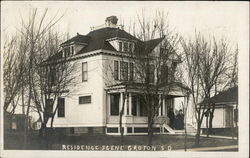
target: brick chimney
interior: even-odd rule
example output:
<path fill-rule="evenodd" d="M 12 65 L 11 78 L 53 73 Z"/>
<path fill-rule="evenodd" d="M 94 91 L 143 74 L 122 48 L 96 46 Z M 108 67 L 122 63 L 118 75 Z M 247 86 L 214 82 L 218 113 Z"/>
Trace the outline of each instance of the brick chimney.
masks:
<path fill-rule="evenodd" d="M 111 16 L 107 17 L 105 21 L 105 25 L 109 27 L 116 27 L 118 19 L 116 16 Z"/>

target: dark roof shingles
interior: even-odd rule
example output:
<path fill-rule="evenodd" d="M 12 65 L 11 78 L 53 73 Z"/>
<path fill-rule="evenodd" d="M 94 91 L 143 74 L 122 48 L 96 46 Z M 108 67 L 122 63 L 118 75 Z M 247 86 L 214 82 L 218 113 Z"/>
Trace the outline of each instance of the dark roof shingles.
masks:
<path fill-rule="evenodd" d="M 230 88 L 225 91 L 221 92 L 218 94 L 212 97 L 211 100 L 214 103 L 227 103 L 232 102 L 237 103 L 238 101 L 238 87 L 236 86 L 237 87 Z"/>

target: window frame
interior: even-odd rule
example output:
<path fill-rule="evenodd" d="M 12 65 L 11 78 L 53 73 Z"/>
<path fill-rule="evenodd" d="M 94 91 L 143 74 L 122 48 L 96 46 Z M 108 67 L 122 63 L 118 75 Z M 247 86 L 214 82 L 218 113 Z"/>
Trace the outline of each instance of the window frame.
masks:
<path fill-rule="evenodd" d="M 114 61 L 114 80 L 119 80 L 119 61 L 115 60 Z"/>
<path fill-rule="evenodd" d="M 83 62 L 82 65 L 82 82 L 84 82 L 88 81 L 88 63 L 87 62 Z M 86 63 L 86 70 L 84 70 L 84 66 Z"/>
<path fill-rule="evenodd" d="M 74 55 L 74 46 L 71 46 L 71 54 Z"/>
<path fill-rule="evenodd" d="M 46 107 L 45 111 L 49 116 L 50 118 L 53 113 L 53 109 L 54 111 L 53 106 L 54 102 L 53 99 L 49 98 L 47 100 L 46 98 L 45 105 L 46 103 Z"/>
<path fill-rule="evenodd" d="M 122 61 L 120 63 L 120 80 L 124 81 L 128 81 L 129 77 L 128 76 L 129 66 L 128 62 Z M 124 67 L 126 64 L 126 70 Z"/>
<path fill-rule="evenodd" d="M 134 64 L 135 63 L 131 62 L 129 64 L 129 80 L 132 81 L 134 80 Z"/>
<path fill-rule="evenodd" d="M 120 100 L 119 102 L 120 98 L 120 94 L 118 93 L 112 93 L 114 94 L 110 94 L 109 113 L 110 116 L 119 116 L 119 111 L 120 109 L 119 110 L 120 106 L 119 108 L 120 104 Z"/>
<path fill-rule="evenodd" d="M 127 44 L 130 46 L 128 46 L 129 52 L 133 52 L 133 43 L 132 43 Z"/>
<path fill-rule="evenodd" d="M 118 45 L 119 49 L 118 47 L 119 51 L 121 51 L 122 53 L 123 49 L 123 43 L 124 42 L 120 41 L 119 40 Z"/>
<path fill-rule="evenodd" d="M 78 101 L 79 105 L 90 104 L 92 103 L 92 96 L 90 95 L 83 95 L 85 96 L 80 96 L 78 97 Z M 83 99 L 85 97 L 90 97 L 90 102 L 84 101 L 86 102 L 81 102 L 81 97 Z"/>
<path fill-rule="evenodd" d="M 60 118 L 64 118 L 65 116 L 65 98 L 59 97 L 57 100 L 58 107 L 57 112 L 57 117 Z M 62 103 L 63 107 L 63 108 L 61 106 L 61 104 L 59 104 L 59 100 L 62 99 L 63 99 L 63 105 Z M 62 117 L 59 109 L 61 108 L 63 109 L 63 116 Z M 60 116 L 59 117 L 59 115 L 60 115 Z"/>
<path fill-rule="evenodd" d="M 129 50 L 129 43 L 127 42 L 125 42 L 123 43 L 124 47 L 123 45 L 124 49 L 124 52 L 128 52 Z"/>

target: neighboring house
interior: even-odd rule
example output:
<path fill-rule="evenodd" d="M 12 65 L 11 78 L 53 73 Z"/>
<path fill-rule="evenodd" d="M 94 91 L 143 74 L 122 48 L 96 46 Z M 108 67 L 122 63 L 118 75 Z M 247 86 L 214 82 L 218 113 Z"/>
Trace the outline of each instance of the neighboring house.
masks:
<path fill-rule="evenodd" d="M 4 130 L 7 132 L 12 131 L 23 132 L 25 131 L 25 127 L 27 124 L 29 129 L 30 127 L 30 125 L 29 124 L 31 119 L 30 116 L 27 122 L 26 119 L 27 121 L 26 115 L 22 114 L 11 114 L 8 112 L 7 111 L 4 115 Z"/>
<path fill-rule="evenodd" d="M 236 120 L 238 123 L 238 86 L 232 88 L 230 88 L 222 92 L 221 92 L 210 99 L 210 102 L 215 105 L 215 108 L 213 122 L 213 131 L 216 133 L 220 132 L 231 131 L 232 127 L 236 127 Z M 206 118 L 203 119 L 202 128 L 206 128 Z"/>
<path fill-rule="evenodd" d="M 160 44 L 164 38 L 159 38 L 144 42 L 124 31 L 122 26 L 117 25 L 117 18 L 113 16 L 107 18 L 104 25 L 94 28 L 86 35 L 82 35 L 78 34 L 74 37 L 61 44 L 62 49 L 56 57 L 63 58 L 69 58 L 76 66 L 76 85 L 70 89 L 70 93 L 66 96 L 62 96 L 57 100 L 58 106 L 58 110 L 54 120 L 54 127 L 58 129 L 62 130 L 68 134 L 97 133 L 114 134 L 119 134 L 119 112 L 121 108 L 123 100 L 123 94 L 125 91 L 125 86 L 127 86 L 128 97 L 125 102 L 125 108 L 122 125 L 124 129 L 125 135 L 142 134 L 147 134 L 147 123 L 146 108 L 140 100 L 138 94 L 141 93 L 140 88 L 140 83 L 136 83 L 136 73 L 134 69 L 135 64 L 125 54 L 137 53 L 139 46 L 147 45 L 152 50 L 160 50 Z M 188 88 L 180 83 L 176 83 L 168 94 L 160 96 L 163 101 L 162 105 L 159 109 L 159 113 L 154 126 L 156 133 L 175 133 L 175 131 L 168 126 L 169 121 L 167 115 L 169 107 L 175 108 L 179 106 L 174 105 L 183 102 L 185 106 L 187 101 Z M 173 54 L 170 63 L 177 64 L 180 62 L 177 54 Z M 125 82 L 127 81 L 135 81 L 133 82 Z M 152 74 L 154 78 L 154 72 Z"/>

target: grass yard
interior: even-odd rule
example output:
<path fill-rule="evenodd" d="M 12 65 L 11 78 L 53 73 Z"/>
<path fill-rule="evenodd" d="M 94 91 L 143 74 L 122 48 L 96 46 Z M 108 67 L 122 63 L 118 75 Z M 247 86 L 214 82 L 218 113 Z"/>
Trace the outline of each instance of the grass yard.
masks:
<path fill-rule="evenodd" d="M 35 134 L 31 134 L 27 139 L 26 145 L 25 146 L 24 135 L 15 133 L 17 134 L 11 134 L 5 135 L 4 144 L 4 149 L 13 149 L 20 150 L 24 149 L 35 150 L 47 150 L 45 149 L 54 150 L 62 150 L 62 144 L 71 145 L 76 145 L 101 146 L 108 145 L 106 146 L 117 145 L 122 145 L 120 141 L 120 136 L 100 135 L 94 135 L 72 136 L 58 136 L 50 137 L 48 141 L 41 139 Z M 154 135 L 153 140 L 153 145 L 158 146 L 164 146 L 165 150 L 169 146 L 171 146 L 172 150 L 184 149 L 184 139 L 185 139 L 184 135 Z M 201 137 L 200 143 L 200 147 L 212 147 L 219 146 L 236 145 L 239 143 L 235 140 L 216 138 L 209 138 Z M 147 145 L 147 136 L 124 136 L 124 146 L 135 145 Z M 187 148 L 194 148 L 195 137 L 193 136 L 187 136 Z"/>

